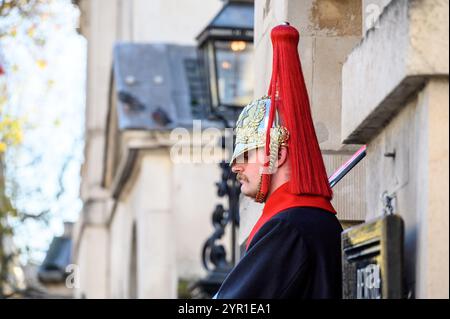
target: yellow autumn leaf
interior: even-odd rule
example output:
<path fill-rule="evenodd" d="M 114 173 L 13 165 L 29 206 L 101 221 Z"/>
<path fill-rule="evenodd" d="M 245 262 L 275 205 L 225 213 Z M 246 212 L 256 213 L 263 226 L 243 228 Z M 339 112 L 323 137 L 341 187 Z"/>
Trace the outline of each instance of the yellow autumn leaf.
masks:
<path fill-rule="evenodd" d="M 47 62 L 45 60 L 41 59 L 39 59 L 38 61 L 37 59 L 37 64 L 40 69 L 44 69 L 47 65 Z"/>
<path fill-rule="evenodd" d="M 9 115 L 5 115 L 3 119 L 0 122 L 0 141 L 8 145 L 17 145 L 21 143 L 23 139 L 22 121 L 19 119 L 12 119 Z"/>
<path fill-rule="evenodd" d="M 27 34 L 28 36 L 33 37 L 33 36 L 35 32 L 35 27 L 33 26 L 29 28 L 28 27 Z"/>
<path fill-rule="evenodd" d="M 0 142 L 0 153 L 4 153 L 5 152 L 7 147 L 6 143 L 2 142 Z"/>
<path fill-rule="evenodd" d="M 13 137 L 12 142 L 15 146 L 16 145 L 20 144 L 23 140 L 23 135 L 22 131 L 15 131 Z"/>

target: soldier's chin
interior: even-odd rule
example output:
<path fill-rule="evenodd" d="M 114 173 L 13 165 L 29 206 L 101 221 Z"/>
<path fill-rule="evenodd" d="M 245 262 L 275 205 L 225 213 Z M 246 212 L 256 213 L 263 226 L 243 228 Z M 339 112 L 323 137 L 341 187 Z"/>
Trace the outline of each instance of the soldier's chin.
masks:
<path fill-rule="evenodd" d="M 241 193 L 248 197 L 255 198 L 257 193 L 257 190 L 255 190 L 251 189 L 250 185 L 246 182 L 243 182 L 241 186 Z"/>

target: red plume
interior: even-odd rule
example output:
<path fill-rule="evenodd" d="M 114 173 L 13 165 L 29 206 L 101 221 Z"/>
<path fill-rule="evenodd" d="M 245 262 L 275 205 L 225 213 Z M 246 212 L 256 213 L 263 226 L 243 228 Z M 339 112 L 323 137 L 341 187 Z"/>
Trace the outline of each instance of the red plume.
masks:
<path fill-rule="evenodd" d="M 273 66 L 269 92 L 271 99 L 271 107 L 267 127 L 272 128 L 275 112 L 277 108 L 282 124 L 289 130 L 288 151 L 291 167 L 291 176 L 290 180 L 291 192 L 295 194 L 301 194 L 316 195 L 331 199 L 332 194 L 312 119 L 308 95 L 302 71 L 299 55 L 297 50 L 299 41 L 299 32 L 293 27 L 289 25 L 280 25 L 272 29 L 271 36 L 273 47 Z M 266 155 L 270 155 L 270 131 L 268 128 L 266 136 Z M 268 185 L 263 185 L 264 189 Z"/>

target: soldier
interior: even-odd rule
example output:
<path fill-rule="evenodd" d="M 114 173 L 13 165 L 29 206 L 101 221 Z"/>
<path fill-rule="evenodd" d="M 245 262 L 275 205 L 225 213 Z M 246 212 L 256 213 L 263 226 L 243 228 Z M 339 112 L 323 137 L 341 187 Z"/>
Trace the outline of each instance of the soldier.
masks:
<path fill-rule="evenodd" d="M 215 298 L 341 298 L 341 271 L 340 234 L 342 230 L 331 202 L 332 195 L 312 120 L 308 97 L 297 49 L 300 33 L 286 22 L 274 28 L 271 33 L 273 48 L 273 65 L 269 96 L 256 100 L 244 108 L 236 124 L 236 145 L 230 164 L 241 184 L 241 193 L 265 204 L 262 214 L 248 237 L 245 254 L 224 281 Z"/>

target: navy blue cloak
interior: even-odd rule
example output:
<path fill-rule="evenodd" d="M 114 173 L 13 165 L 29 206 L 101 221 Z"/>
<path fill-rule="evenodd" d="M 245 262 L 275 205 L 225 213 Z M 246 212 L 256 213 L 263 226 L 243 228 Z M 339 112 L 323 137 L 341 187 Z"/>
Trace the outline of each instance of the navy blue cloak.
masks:
<path fill-rule="evenodd" d="M 342 228 L 336 216 L 320 208 L 304 207 L 287 208 L 274 216 L 261 227 L 251 241 L 244 255 L 226 278 L 215 297 L 219 299 L 274 299 L 293 298 L 308 299 L 341 298 L 341 257 L 340 236 Z"/>

